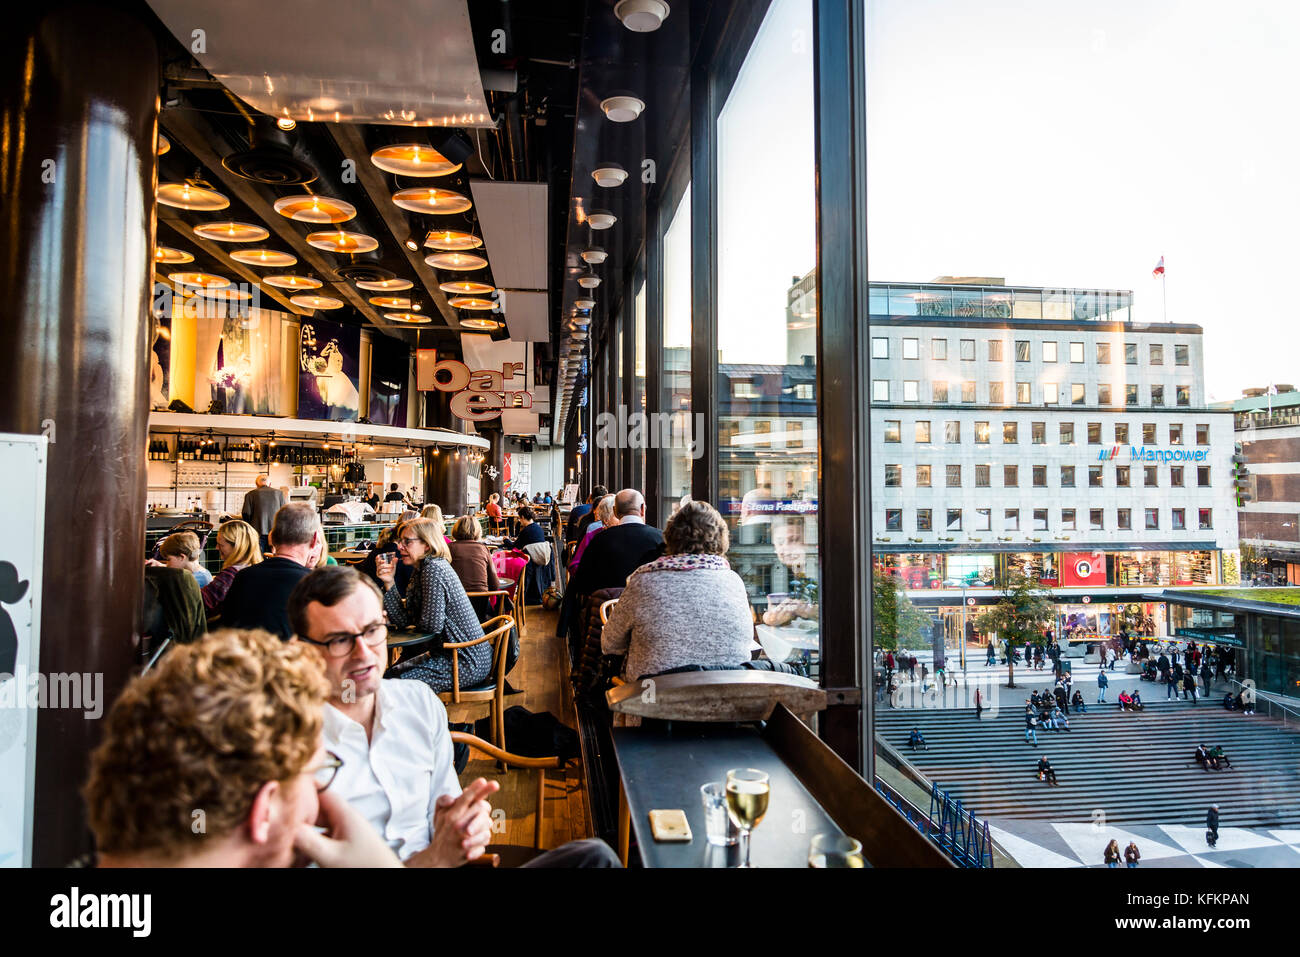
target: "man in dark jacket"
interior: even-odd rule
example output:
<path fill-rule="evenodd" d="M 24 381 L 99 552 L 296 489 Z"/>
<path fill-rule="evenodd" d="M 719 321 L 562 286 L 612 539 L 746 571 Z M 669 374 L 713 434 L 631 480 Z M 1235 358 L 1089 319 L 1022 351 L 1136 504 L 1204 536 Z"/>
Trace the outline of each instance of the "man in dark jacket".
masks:
<path fill-rule="evenodd" d="M 240 516 L 258 532 L 261 547 L 264 552 L 268 550 L 268 535 L 275 516 L 279 509 L 286 504 L 284 496 L 280 491 L 267 485 L 268 475 L 260 474 L 255 477 L 255 488 L 245 495 Z"/>
<path fill-rule="evenodd" d="M 287 640 L 293 635 L 288 615 L 289 596 L 300 580 L 306 576 L 325 546 L 322 529 L 314 508 L 306 503 L 285 505 L 276 514 L 270 534 L 274 555 L 259 564 L 247 566 L 236 575 L 222 607 L 222 626 L 236 628 L 262 628 Z"/>
<path fill-rule="evenodd" d="M 578 531 L 579 525 L 585 516 L 592 514 L 595 502 L 609 493 L 604 486 L 594 486 L 592 493 L 584 503 L 577 505 L 571 510 L 567 520 L 565 536 L 566 541 L 573 542 L 580 541 L 581 537 Z"/>
<path fill-rule="evenodd" d="M 1219 819 L 1219 809 L 1217 804 L 1212 804 L 1207 812 L 1206 825 L 1207 830 L 1206 835 L 1207 844 L 1212 848 L 1216 846 L 1218 837 Z"/>
<path fill-rule="evenodd" d="M 624 489 L 615 498 L 615 515 L 620 524 L 605 529 L 590 540 L 569 586 L 579 600 L 578 608 L 586 596 L 604 587 L 624 587 L 628 576 L 637 568 L 659 557 L 663 553 L 664 539 L 659 530 L 644 524 L 645 504 L 642 494 L 632 489 Z"/>

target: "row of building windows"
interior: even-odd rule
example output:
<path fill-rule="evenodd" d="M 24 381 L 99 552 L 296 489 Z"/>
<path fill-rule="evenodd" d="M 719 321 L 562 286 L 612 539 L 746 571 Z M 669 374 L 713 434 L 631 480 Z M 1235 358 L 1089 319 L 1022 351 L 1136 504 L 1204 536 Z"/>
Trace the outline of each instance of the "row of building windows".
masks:
<path fill-rule="evenodd" d="M 963 465 L 947 463 L 944 467 L 945 486 L 950 488 L 963 487 Z M 902 487 L 902 465 L 887 463 L 884 467 L 884 487 Z M 915 487 L 922 488 L 932 487 L 933 473 L 931 464 L 916 464 L 915 468 Z M 1059 468 L 1060 488 L 1075 488 L 1078 475 L 1078 466 L 1062 464 Z M 1002 488 L 1019 488 L 1020 465 L 1002 465 Z M 1103 464 L 1087 466 L 1087 488 L 1105 488 Z M 991 487 L 992 466 L 987 464 L 975 464 L 974 487 Z M 1116 465 L 1114 487 L 1124 488 L 1132 487 L 1132 466 Z M 1048 465 L 1031 465 L 1032 488 L 1047 488 Z M 1144 487 L 1160 487 L 1159 476 L 1160 465 L 1141 466 Z M 1185 467 L 1170 465 L 1168 487 L 1186 487 Z M 1211 470 L 1209 466 L 1197 466 L 1196 471 L 1197 487 L 1211 487 Z"/>
<path fill-rule="evenodd" d="M 993 508 L 977 508 L 973 510 L 973 521 L 969 528 L 964 527 L 965 510 L 957 507 L 944 510 L 946 532 L 975 531 L 992 531 Z M 919 532 L 934 531 L 934 510 L 929 508 L 915 509 L 915 530 Z M 1060 510 L 1060 522 L 1058 531 L 1078 531 L 1079 509 L 1064 508 Z M 1088 531 L 1106 531 L 1106 508 L 1091 508 L 1087 510 Z M 1002 531 L 1021 531 L 1021 510 L 1017 508 L 1003 509 Z M 1033 508 L 1031 526 L 1024 530 L 1049 531 L 1049 508 Z M 903 531 L 903 509 L 885 509 L 885 531 Z M 1178 531 L 1187 530 L 1187 508 L 1171 508 L 1169 530 Z M 1114 517 L 1116 530 L 1132 530 L 1133 509 L 1127 508 L 1116 508 Z M 1160 530 L 1161 508 L 1146 508 L 1142 510 L 1145 530 Z M 1213 520 L 1211 508 L 1197 508 L 1198 530 L 1213 530 Z"/>
<path fill-rule="evenodd" d="M 919 444 L 932 444 L 934 434 L 931 420 L 916 420 L 913 424 L 914 443 Z M 962 440 L 962 422 L 958 420 L 945 420 L 944 425 L 944 444 L 960 444 Z M 900 443 L 902 434 L 901 420 L 888 420 L 884 421 L 884 443 Z M 985 421 L 975 421 L 973 427 L 975 444 L 990 444 L 992 423 Z M 1047 445 L 1047 422 L 1030 422 L 1031 445 Z M 1076 432 L 1074 422 L 1058 422 L 1059 445 L 1074 445 Z M 1019 444 L 1019 422 L 1002 422 L 1002 444 Z M 1100 445 L 1103 441 L 1103 422 L 1087 422 L 1086 426 L 1087 444 Z M 1179 446 L 1184 444 L 1185 426 L 1182 422 L 1168 425 L 1168 445 Z M 1130 438 L 1129 423 L 1113 423 L 1113 441 L 1117 444 L 1129 444 Z M 1195 445 L 1207 447 L 1210 443 L 1210 424 L 1195 424 Z M 1141 425 L 1143 445 L 1156 445 L 1157 439 L 1157 423 L 1145 423 Z"/>
<path fill-rule="evenodd" d="M 977 403 L 977 382 L 973 380 L 962 381 L 959 385 L 959 393 L 945 380 L 933 380 L 931 384 L 931 403 L 942 404 L 951 402 Z M 1062 405 L 1066 400 L 1065 383 L 1045 383 L 1041 385 L 1043 405 Z M 872 402 L 887 403 L 891 401 L 892 379 L 872 379 Z M 1033 382 L 1019 381 L 1015 383 L 1015 405 L 1035 405 Z M 1008 405 L 1006 397 L 1006 382 L 989 382 L 988 387 L 988 405 Z M 1087 387 L 1082 383 L 1070 383 L 1067 404 L 1083 406 L 1088 404 Z M 920 402 L 921 380 L 903 380 L 901 397 L 903 402 Z M 1148 388 L 1149 405 L 1153 407 L 1162 407 L 1166 405 L 1167 392 L 1164 384 L 1150 384 Z M 1097 386 L 1097 406 L 1115 406 L 1115 393 L 1111 384 L 1102 383 Z M 1191 385 L 1175 385 L 1174 390 L 1175 407 L 1187 407 L 1191 405 Z M 1140 398 L 1139 384 L 1133 383 L 1124 385 L 1124 406 L 1138 406 Z"/>
<path fill-rule="evenodd" d="M 1006 341 L 1002 339 L 986 339 L 984 353 L 987 361 L 997 362 L 1004 361 Z M 921 338 L 903 337 L 901 341 L 901 358 L 905 360 L 920 360 Z M 1062 359 L 1058 341 L 1040 341 L 1040 360 L 1045 363 L 1056 363 Z M 891 356 L 891 339 L 887 337 L 872 337 L 872 359 L 888 360 Z M 945 362 L 948 358 L 948 339 L 941 337 L 930 338 L 930 359 Z M 1147 362 L 1152 366 L 1165 366 L 1166 349 L 1164 343 L 1148 343 Z M 1067 342 L 1066 354 L 1070 363 L 1081 364 L 1085 362 L 1086 343 L 1081 341 Z M 977 340 L 958 339 L 958 358 L 964 361 L 975 361 L 977 357 Z M 1016 362 L 1031 362 L 1033 352 L 1031 340 L 1014 340 L 1014 357 Z M 1104 365 L 1112 363 L 1112 342 L 1101 341 L 1095 343 L 1095 363 Z M 1188 344 L 1173 344 L 1173 365 L 1178 366 L 1190 366 L 1190 350 Z M 1126 342 L 1124 346 L 1124 365 L 1139 365 L 1139 343 Z"/>

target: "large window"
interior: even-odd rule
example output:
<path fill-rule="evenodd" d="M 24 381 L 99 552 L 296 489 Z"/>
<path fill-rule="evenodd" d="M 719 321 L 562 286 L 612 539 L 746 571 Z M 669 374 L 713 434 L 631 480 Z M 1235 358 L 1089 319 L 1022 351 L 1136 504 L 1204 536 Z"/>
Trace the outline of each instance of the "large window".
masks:
<path fill-rule="evenodd" d="M 817 343 L 815 305 L 802 315 L 791 309 L 792 288 L 814 273 L 817 263 L 813 64 L 812 44 L 790 43 L 791 36 L 813 37 L 811 0 L 773 0 L 716 119 L 716 240 L 717 350 L 720 379 L 741 372 L 767 381 L 763 398 L 745 408 L 728 408 L 724 390 L 719 389 L 718 416 L 757 414 L 770 424 L 770 438 L 788 432 L 790 420 L 804 422 L 801 446 L 792 449 L 776 441 L 718 449 L 719 489 L 735 489 L 718 503 L 730 527 L 729 563 L 743 580 L 758 620 L 760 644 L 767 631 L 801 633 L 800 648 L 808 649 L 809 622 L 773 624 L 762 619 L 787 597 L 817 607 L 819 573 L 817 542 L 818 444 L 809 432 L 817 416 L 815 397 L 799 398 L 797 383 L 816 384 Z M 871 395 L 876 402 L 919 401 L 915 380 L 904 380 L 899 394 L 892 394 L 889 364 L 897 360 L 889 336 L 876 336 L 871 353 L 876 358 Z M 772 191 L 771 169 L 753 158 L 768 152 L 776 141 L 782 144 L 780 242 L 773 242 L 771 206 L 754 198 Z M 816 673 L 816 653 L 802 652 L 794 662 Z M 901 485 L 901 466 L 885 467 L 885 483 Z"/>
<path fill-rule="evenodd" d="M 663 236 L 662 296 L 663 328 L 662 381 L 659 412 L 668 415 L 673 441 L 660 451 L 660 486 L 659 515 L 664 523 L 691 492 L 692 466 L 691 441 L 699 451 L 705 439 L 702 428 L 696 428 L 691 401 L 691 341 L 692 329 L 691 298 L 691 190 L 688 184 Z"/>

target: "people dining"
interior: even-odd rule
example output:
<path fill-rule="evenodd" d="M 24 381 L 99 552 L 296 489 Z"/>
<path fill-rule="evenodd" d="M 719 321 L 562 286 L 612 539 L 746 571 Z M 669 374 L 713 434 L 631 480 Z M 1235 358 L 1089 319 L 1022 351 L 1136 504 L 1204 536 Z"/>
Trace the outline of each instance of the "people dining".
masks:
<path fill-rule="evenodd" d="M 503 539 L 501 547 L 508 550 L 523 550 L 529 545 L 541 543 L 546 540 L 545 531 L 536 521 L 536 514 L 530 506 L 521 506 L 516 513 L 519 525 L 519 530 L 516 537 Z"/>
<path fill-rule="evenodd" d="M 594 519 L 587 527 L 586 531 L 576 548 L 568 566 L 571 574 L 577 568 L 588 545 L 594 535 L 604 528 L 619 524 L 614 514 L 614 496 L 606 495 L 595 504 L 593 511 Z"/>
<path fill-rule="evenodd" d="M 580 540 L 579 527 L 584 517 L 590 514 L 596 501 L 608 494 L 608 489 L 598 485 L 593 488 L 591 493 L 585 501 L 576 505 L 572 508 L 568 517 L 565 536 L 566 542 L 576 542 Z"/>
<path fill-rule="evenodd" d="M 490 527 L 494 532 L 504 528 L 504 519 L 502 510 L 500 504 L 500 495 L 494 492 L 489 495 L 488 501 L 485 507 L 485 511 L 490 523 Z"/>
<path fill-rule="evenodd" d="M 288 598 L 294 587 L 316 563 L 324 546 L 324 533 L 315 509 L 307 503 L 292 503 L 282 507 L 276 514 L 270 534 L 273 554 L 259 564 L 251 565 L 236 574 L 222 605 L 222 624 L 227 627 L 247 629 L 262 628 L 287 640 L 292 634 L 287 612 Z"/>
<path fill-rule="evenodd" d="M 301 582 L 291 599 L 290 613 L 297 637 L 315 647 L 325 667 L 331 688 L 324 721 L 324 745 L 344 761 L 332 789 L 358 809 L 408 867 L 454 867 L 481 856 L 493 830 L 487 799 L 499 786 L 480 777 L 462 791 L 453 768 L 453 749 L 445 706 L 422 682 L 382 679 L 386 656 L 384 608 L 377 588 L 351 568 L 333 568 L 316 571 Z M 593 839 L 568 843 L 527 863 L 531 867 L 618 867 L 618 858 L 604 842 Z"/>
<path fill-rule="evenodd" d="M 88 822 L 95 836 L 99 867 L 284 867 L 311 860 L 323 866 L 399 866 L 399 860 L 359 812 L 329 788 L 341 764 L 322 744 L 324 705 L 331 691 L 320 656 L 302 643 L 284 643 L 266 632 L 223 629 L 205 636 L 203 640 L 173 648 L 151 673 L 128 684 L 108 713 L 101 742 L 91 756 L 88 782 L 84 789 Z M 318 834 L 316 826 L 323 815 L 329 834 Z"/>
<path fill-rule="evenodd" d="M 404 524 L 396 540 L 401 561 L 414 569 L 404 595 L 395 587 L 395 563 L 392 556 L 379 556 L 377 570 L 383 592 L 383 603 L 391 624 L 398 628 L 413 627 L 434 636 L 430 649 L 419 653 L 418 662 L 403 670 L 401 677 L 425 682 L 436 692 L 450 691 L 453 686 L 451 655 L 457 653 L 460 688 L 472 687 L 485 681 L 491 670 L 493 651 L 491 644 L 485 641 L 457 651 L 442 649 L 441 642 L 466 642 L 483 635 L 478 618 L 450 562 L 450 552 L 440 525 L 431 520 L 418 518 Z"/>
<path fill-rule="evenodd" d="M 668 553 L 634 569 L 601 634 L 602 651 L 609 655 L 626 654 L 623 675 L 633 680 L 688 665 L 740 667 L 750 660 L 754 631 L 753 619 L 745 584 L 725 559 L 730 539 L 725 521 L 710 504 L 694 501 L 679 509 L 670 519 L 663 538 Z M 597 536 L 592 549 L 621 529 L 615 526 Z M 589 550 L 583 568 L 593 553 Z"/>
<path fill-rule="evenodd" d="M 162 540 L 158 546 L 158 551 L 162 559 L 161 564 L 167 567 L 187 570 L 193 575 L 201 589 L 211 583 L 213 576 L 201 563 L 202 550 L 198 537 L 194 532 L 185 531 L 171 534 Z"/>
<path fill-rule="evenodd" d="M 595 519 L 594 509 L 596 504 L 607 495 L 610 494 L 606 487 L 597 485 L 593 488 L 592 495 L 589 501 L 590 507 L 578 518 L 574 526 L 574 533 L 573 540 L 577 542 L 581 541 L 590 525 Z"/>
<path fill-rule="evenodd" d="M 222 560 L 222 568 L 202 590 L 202 596 L 205 607 L 209 612 L 218 612 L 238 572 L 247 566 L 259 564 L 263 559 L 256 531 L 250 524 L 241 520 L 231 520 L 220 525 L 216 532 L 216 545 Z"/>
<path fill-rule="evenodd" d="M 472 514 L 457 518 L 452 530 L 452 541 L 448 547 L 452 567 L 466 592 L 496 591 L 503 588 L 491 559 L 491 553 L 481 540 L 482 530 L 479 522 Z M 470 598 L 480 621 L 490 617 L 489 600 L 485 597 Z"/>

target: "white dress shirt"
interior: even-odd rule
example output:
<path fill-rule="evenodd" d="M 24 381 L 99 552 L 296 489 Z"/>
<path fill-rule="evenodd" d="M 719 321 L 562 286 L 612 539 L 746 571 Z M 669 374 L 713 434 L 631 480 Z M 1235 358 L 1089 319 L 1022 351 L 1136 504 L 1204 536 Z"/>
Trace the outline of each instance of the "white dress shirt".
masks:
<path fill-rule="evenodd" d="M 381 834 L 398 857 L 404 860 L 430 845 L 435 802 L 443 793 L 458 797 L 462 791 L 453 767 L 453 748 L 444 705 L 427 685 L 417 680 L 381 679 L 377 693 L 373 738 L 368 742 L 364 727 L 327 703 L 324 720 L 325 747 L 339 756 L 344 762 L 330 788 L 355 808 Z"/>

